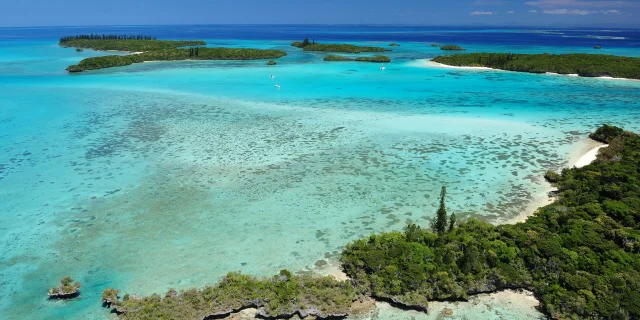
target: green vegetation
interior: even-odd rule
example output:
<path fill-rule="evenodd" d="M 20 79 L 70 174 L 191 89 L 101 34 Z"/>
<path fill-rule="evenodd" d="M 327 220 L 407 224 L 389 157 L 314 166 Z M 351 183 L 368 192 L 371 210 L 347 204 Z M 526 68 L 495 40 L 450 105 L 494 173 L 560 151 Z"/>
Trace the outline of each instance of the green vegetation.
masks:
<path fill-rule="evenodd" d="M 139 52 L 168 49 L 174 49 L 179 47 L 196 46 L 203 46 L 207 43 L 199 40 L 187 41 L 158 40 L 154 37 L 138 35 L 99 35 L 91 34 L 89 35 L 84 35 L 64 37 L 60 39 L 59 45 L 63 47 L 83 48 L 104 51 L 108 50 L 121 51 Z"/>
<path fill-rule="evenodd" d="M 439 47 L 440 45 L 436 43 L 433 43 L 429 46 L 434 47 Z"/>
<path fill-rule="evenodd" d="M 328 55 L 330 56 L 326 56 L 322 59 L 325 61 L 352 61 L 355 59 L 347 56 L 333 55 Z"/>
<path fill-rule="evenodd" d="M 200 290 L 194 289 L 178 292 L 172 288 L 162 297 L 156 294 L 146 297 L 124 296 L 122 300 L 118 299 L 113 302 L 114 290 L 103 294 L 103 301 L 107 297 L 111 302 L 109 306 L 117 311 L 122 319 L 136 320 L 141 319 L 203 319 L 207 317 L 222 316 L 247 308 L 254 307 L 260 309 L 259 314 L 264 317 L 289 317 L 295 314 L 304 317 L 311 315 L 322 318 L 335 317 L 343 317 L 351 312 L 352 306 L 358 297 L 356 290 L 350 283 L 337 281 L 332 277 L 295 276 L 286 270 L 282 270 L 279 275 L 266 279 L 261 279 L 237 273 L 230 273 L 215 286 L 208 286 Z"/>
<path fill-rule="evenodd" d="M 468 295 L 508 288 L 525 288 L 533 291 L 542 301 L 541 309 L 553 318 L 566 319 L 640 319 L 640 136 L 614 127 L 595 131 L 604 135 L 610 146 L 602 150 L 595 162 L 582 168 L 564 169 L 557 179 L 559 198 L 556 202 L 540 209 L 523 224 L 494 226 L 477 220 L 469 220 L 446 232 L 436 222 L 438 234 L 423 230 L 412 223 L 404 231 L 373 235 L 350 244 L 343 250 L 342 263 L 346 272 L 362 292 L 380 298 L 391 299 L 409 306 L 424 308 L 429 299 L 466 299 Z"/>
<path fill-rule="evenodd" d="M 392 43 L 388 46 L 396 47 L 400 46 L 400 45 L 396 43 Z"/>
<path fill-rule="evenodd" d="M 172 289 L 163 296 L 157 295 L 142 297 L 125 295 L 121 300 L 116 289 L 108 289 L 103 292 L 103 304 L 112 308 L 124 319 L 188 319 L 219 318 L 249 307 L 258 308 L 260 317 L 316 316 L 321 318 L 346 316 L 354 310 L 354 302 L 366 295 L 426 311 L 430 300 L 460 300 L 474 294 L 521 288 L 533 291 L 541 301 L 541 310 L 554 319 L 640 319 L 640 136 L 616 127 L 604 125 L 592 135 L 608 142 L 610 147 L 602 149 L 595 162 L 582 168 L 565 168 L 561 174 L 547 172 L 547 179 L 556 183 L 559 200 L 540 209 L 524 223 L 496 226 L 474 219 L 459 224 L 454 214 L 448 215 L 446 207 L 446 188 L 442 188 L 439 207 L 432 225 L 433 233 L 411 222 L 402 232 L 383 233 L 358 240 L 346 246 L 341 257 L 343 268 L 353 282 L 340 282 L 331 277 L 295 276 L 285 270 L 272 278 L 262 279 L 231 272 L 215 286 L 178 292 Z M 72 280 L 65 278 L 62 286 L 69 286 Z"/>
<path fill-rule="evenodd" d="M 380 55 L 371 57 L 359 57 L 355 58 L 355 59 L 350 57 L 337 55 L 328 55 L 330 56 L 326 56 L 322 59 L 325 61 L 349 61 L 366 62 L 383 63 L 387 63 L 392 61 L 389 57 Z"/>
<path fill-rule="evenodd" d="M 151 51 L 137 54 L 122 56 L 106 56 L 89 58 L 82 60 L 79 64 L 70 66 L 66 70 L 70 72 L 79 72 L 114 67 L 125 66 L 146 61 L 165 61 L 188 60 L 245 60 L 268 59 L 279 58 L 286 55 L 285 51 L 275 50 L 245 49 L 224 48 L 191 48 L 187 49 L 170 49 Z"/>
<path fill-rule="evenodd" d="M 376 55 L 378 56 L 368 57 L 359 57 L 355 58 L 355 61 L 360 62 L 368 62 L 383 63 L 387 63 L 391 62 L 391 59 L 389 57 L 380 55 Z"/>
<path fill-rule="evenodd" d="M 442 45 L 444 46 L 440 46 L 441 51 L 442 50 L 446 50 L 457 51 L 466 50 L 466 49 L 456 45 Z"/>
<path fill-rule="evenodd" d="M 267 63 L 267 65 L 276 65 L 277 63 L 277 62 L 273 60 L 269 60 Z"/>
<path fill-rule="evenodd" d="M 305 38 L 303 42 L 295 41 L 291 45 L 295 47 L 301 48 L 305 51 L 328 52 L 356 53 L 367 52 L 377 52 L 392 51 L 387 49 L 379 47 L 362 46 L 358 46 L 347 44 L 321 44 L 315 43 L 315 39 L 313 42 L 309 42 L 308 38 Z"/>
<path fill-rule="evenodd" d="M 60 280 L 60 284 L 58 287 L 52 288 L 48 290 L 48 295 L 50 299 L 61 299 L 72 298 L 78 296 L 81 285 L 79 282 L 75 282 L 71 277 L 67 276 Z"/>
<path fill-rule="evenodd" d="M 381 52 L 388 51 L 387 49 L 378 47 L 363 46 L 359 46 L 347 44 L 319 44 L 311 44 L 303 47 L 303 51 L 331 52 L 355 53 L 370 52 Z"/>
<path fill-rule="evenodd" d="M 102 301 L 105 306 L 109 306 L 114 303 L 118 301 L 118 296 L 120 292 L 121 291 L 112 288 L 108 288 L 103 291 L 102 296 Z"/>
<path fill-rule="evenodd" d="M 595 46 L 592 48 L 596 49 L 600 49 L 603 47 L 599 46 Z"/>
<path fill-rule="evenodd" d="M 640 79 L 640 58 L 590 54 L 522 54 L 500 53 L 473 53 L 448 56 L 438 56 L 432 61 L 453 66 L 478 66 L 519 72 L 542 73 L 549 72 L 563 74 L 576 74 L 586 77 L 594 77 L 607 76 L 621 78 Z"/>
<path fill-rule="evenodd" d="M 595 132 L 590 134 L 589 137 L 594 140 L 600 142 L 607 144 L 611 142 L 615 138 L 623 134 L 623 129 L 617 127 L 604 124 L 595 131 Z"/>

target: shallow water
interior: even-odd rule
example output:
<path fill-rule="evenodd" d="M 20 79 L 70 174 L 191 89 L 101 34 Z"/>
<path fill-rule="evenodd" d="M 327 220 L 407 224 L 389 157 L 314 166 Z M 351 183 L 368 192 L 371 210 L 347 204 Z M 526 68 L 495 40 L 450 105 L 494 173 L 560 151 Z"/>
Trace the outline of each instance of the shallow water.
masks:
<path fill-rule="evenodd" d="M 68 76 L 63 68 L 84 58 L 105 53 L 58 48 L 56 37 L 85 30 L 55 28 L 43 30 L 2 29 L 0 44 L 0 237 L 0 314 L 19 319 L 53 318 L 103 319 L 110 315 L 98 305 L 100 292 L 108 286 L 143 294 L 212 283 L 231 270 L 266 276 L 285 268 L 296 271 L 313 270 L 325 260 L 333 263 L 345 243 L 375 232 L 401 229 L 409 221 L 428 227 L 441 185 L 449 186 L 449 208 L 459 216 L 500 222 L 517 216 L 548 188 L 541 178 L 544 171 L 568 165 L 570 155 L 593 128 L 605 122 L 638 131 L 640 86 L 638 82 L 490 71 L 469 71 L 426 67 L 419 61 L 441 53 L 414 36 L 417 31 L 426 38 L 459 43 L 474 51 L 500 50 L 514 52 L 590 52 L 581 42 L 550 41 L 547 34 L 540 40 L 534 30 L 376 30 L 373 35 L 348 28 L 314 31 L 330 40 L 371 44 L 371 38 L 407 40 L 389 54 L 393 60 L 382 72 L 375 63 L 322 63 L 322 55 L 305 53 L 288 45 L 300 29 L 283 27 L 256 39 L 247 29 L 227 30 L 178 27 L 149 27 L 159 38 L 205 38 L 212 45 L 287 49 L 289 55 L 272 68 L 261 62 L 168 62 L 150 63 Z M 81 299 L 65 302 L 49 302 L 44 297 L 45 290 L 67 274 L 84 283 Z M 607 40 L 606 53 L 638 56 L 637 33 L 625 31 L 625 39 Z M 385 310 L 397 318 L 412 318 L 410 313 Z M 513 45 L 494 40 L 509 36 Z M 540 45 L 522 45 L 523 39 Z"/>

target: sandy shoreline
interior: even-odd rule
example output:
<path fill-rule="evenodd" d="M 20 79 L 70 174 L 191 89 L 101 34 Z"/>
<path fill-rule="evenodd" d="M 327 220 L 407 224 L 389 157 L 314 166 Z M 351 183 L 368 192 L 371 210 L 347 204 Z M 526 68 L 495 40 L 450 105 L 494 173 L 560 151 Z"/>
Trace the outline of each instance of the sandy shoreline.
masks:
<path fill-rule="evenodd" d="M 453 69 L 476 70 L 487 70 L 496 71 L 515 72 L 513 71 L 505 70 L 486 67 L 470 67 L 452 66 L 444 64 L 438 63 L 434 61 L 427 59 L 421 59 L 416 61 L 412 62 L 413 66 L 432 68 L 444 68 Z M 550 72 L 545 72 L 545 74 L 550 75 L 554 75 L 574 77 L 587 78 L 599 79 L 612 80 L 620 80 L 629 81 L 640 82 L 640 79 L 618 78 L 610 77 L 606 76 L 598 77 L 583 77 L 577 74 L 562 74 Z"/>
<path fill-rule="evenodd" d="M 567 168 L 577 167 L 578 168 L 583 167 L 595 161 L 598 153 L 600 149 L 608 145 L 586 138 L 576 143 L 573 150 L 569 155 Z M 496 223 L 501 224 L 513 224 L 526 221 L 531 216 L 535 213 L 538 208 L 548 205 L 554 202 L 554 198 L 549 197 L 549 193 L 557 189 L 545 181 L 541 181 L 547 187 L 541 192 L 535 195 L 533 200 L 526 207 L 521 214 L 509 219 L 503 220 L 497 220 Z"/>

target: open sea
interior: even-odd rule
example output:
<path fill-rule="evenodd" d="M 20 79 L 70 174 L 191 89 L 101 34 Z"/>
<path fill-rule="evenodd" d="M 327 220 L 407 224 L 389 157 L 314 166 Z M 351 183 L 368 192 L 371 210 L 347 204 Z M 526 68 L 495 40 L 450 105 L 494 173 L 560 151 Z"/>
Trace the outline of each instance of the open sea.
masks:
<path fill-rule="evenodd" d="M 468 52 L 559 53 L 598 53 L 640 57 L 640 30 L 619 29 L 503 29 L 372 26 L 237 26 L 185 25 L 177 26 L 136 26 L 0 28 L 0 319 L 115 319 L 100 303 L 101 290 L 111 286 L 130 293 L 148 294 L 213 284 L 231 270 L 266 277 L 286 268 L 295 272 L 333 273 L 342 247 L 349 242 L 373 233 L 402 229 L 410 221 L 427 228 L 435 213 L 441 185 L 449 188 L 448 208 L 462 218 L 474 217 L 495 223 L 517 219 L 545 200 L 549 187 L 541 177 L 546 170 L 564 168 L 589 148 L 586 135 L 603 122 L 640 131 L 640 82 L 436 67 L 427 60 L 444 53 L 430 43 L 462 45 Z M 272 67 L 264 61 L 225 61 L 157 62 L 69 75 L 64 68 L 84 58 L 114 53 L 59 48 L 58 37 L 83 33 L 132 33 L 156 36 L 161 39 L 201 39 L 213 46 L 281 49 L 289 54 Z M 334 42 L 387 47 L 392 41 L 401 45 L 388 54 L 393 61 L 382 71 L 379 64 L 322 61 L 324 54 L 303 52 L 289 44 L 307 37 L 322 43 Z M 505 299 L 495 297 L 445 305 L 455 313 L 451 319 L 536 319 L 542 317 L 526 294 Z M 67 274 L 83 283 L 81 298 L 69 301 L 47 301 L 46 290 Z M 429 314 L 398 310 L 381 303 L 369 319 L 437 319 L 444 304 L 437 304 Z"/>

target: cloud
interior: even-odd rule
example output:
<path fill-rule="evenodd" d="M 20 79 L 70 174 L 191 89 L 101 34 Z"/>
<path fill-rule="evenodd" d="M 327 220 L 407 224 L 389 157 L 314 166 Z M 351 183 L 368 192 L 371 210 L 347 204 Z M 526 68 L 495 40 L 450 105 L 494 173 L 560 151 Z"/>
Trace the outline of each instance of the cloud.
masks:
<path fill-rule="evenodd" d="M 607 14 L 621 14 L 623 13 L 619 10 L 615 10 L 616 9 L 612 10 L 600 10 L 600 14 L 601 13 L 606 15 Z"/>
<path fill-rule="evenodd" d="M 530 10 L 527 12 L 532 13 L 536 13 L 539 11 L 537 10 Z"/>
<path fill-rule="evenodd" d="M 552 9 L 560 7 L 587 8 L 617 8 L 640 7 L 640 2 L 630 1 L 617 1 L 603 0 L 595 1 L 573 0 L 538 0 L 534 1 L 529 1 L 524 3 L 527 5 L 544 9 Z"/>
<path fill-rule="evenodd" d="M 576 9 L 570 9 L 572 10 L 566 9 L 555 9 L 551 10 L 545 10 L 542 12 L 546 14 L 559 15 L 586 15 L 590 14 L 597 13 L 597 11 L 582 10 Z"/>
<path fill-rule="evenodd" d="M 471 12 L 470 15 L 493 15 L 494 13 L 495 12 L 487 11 L 473 11 L 475 12 Z"/>
<path fill-rule="evenodd" d="M 516 12 L 512 11 L 507 11 L 507 14 L 513 14 Z"/>

